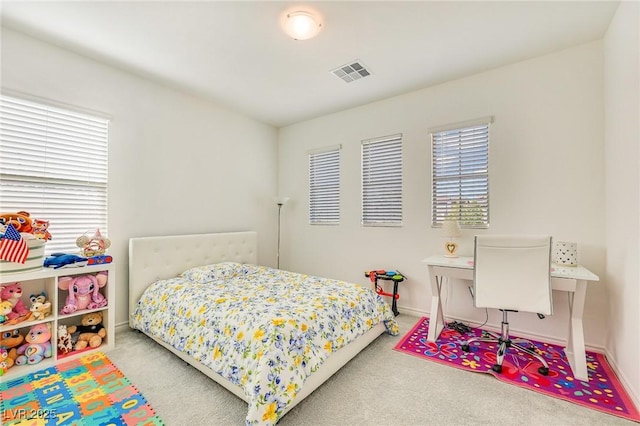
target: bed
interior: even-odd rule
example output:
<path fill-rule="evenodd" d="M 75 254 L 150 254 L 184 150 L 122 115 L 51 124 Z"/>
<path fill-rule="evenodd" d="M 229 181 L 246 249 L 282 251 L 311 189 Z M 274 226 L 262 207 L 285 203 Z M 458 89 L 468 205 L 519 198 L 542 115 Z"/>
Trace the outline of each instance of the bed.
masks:
<path fill-rule="evenodd" d="M 253 232 L 224 233 L 131 238 L 129 248 L 129 326 L 140 331 L 248 403 L 247 424 L 274 424 L 382 333 L 397 334 L 397 326 L 389 306 L 369 288 L 334 280 L 289 272 L 257 265 L 257 234 Z"/>

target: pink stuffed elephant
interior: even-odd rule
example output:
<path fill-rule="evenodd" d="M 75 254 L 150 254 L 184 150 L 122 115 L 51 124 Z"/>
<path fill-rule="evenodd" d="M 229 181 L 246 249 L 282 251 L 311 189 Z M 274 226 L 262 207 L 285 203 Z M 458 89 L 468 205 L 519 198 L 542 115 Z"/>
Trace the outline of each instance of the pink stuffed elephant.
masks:
<path fill-rule="evenodd" d="M 101 308 L 107 305 L 108 301 L 98 290 L 106 285 L 108 277 L 108 273 L 104 271 L 94 276 L 90 274 L 67 277 L 61 277 L 58 281 L 58 287 L 62 290 L 68 290 L 69 292 L 65 302 L 65 306 L 60 311 L 61 314 L 69 314 L 77 311 L 77 310 Z"/>

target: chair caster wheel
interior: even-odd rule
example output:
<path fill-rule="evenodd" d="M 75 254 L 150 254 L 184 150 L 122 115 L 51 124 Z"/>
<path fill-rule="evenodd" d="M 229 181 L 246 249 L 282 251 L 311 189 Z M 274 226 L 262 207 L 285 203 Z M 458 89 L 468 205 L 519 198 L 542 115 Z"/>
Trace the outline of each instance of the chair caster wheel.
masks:
<path fill-rule="evenodd" d="M 543 366 L 538 369 L 538 372 L 542 375 L 547 376 L 549 372 L 549 370 L 548 368 Z"/>
<path fill-rule="evenodd" d="M 502 365 L 496 364 L 494 364 L 492 368 L 492 370 L 498 373 L 501 373 L 502 371 Z"/>
<path fill-rule="evenodd" d="M 466 352 L 470 352 L 470 346 L 467 344 L 463 344 L 461 347 L 462 350 Z"/>

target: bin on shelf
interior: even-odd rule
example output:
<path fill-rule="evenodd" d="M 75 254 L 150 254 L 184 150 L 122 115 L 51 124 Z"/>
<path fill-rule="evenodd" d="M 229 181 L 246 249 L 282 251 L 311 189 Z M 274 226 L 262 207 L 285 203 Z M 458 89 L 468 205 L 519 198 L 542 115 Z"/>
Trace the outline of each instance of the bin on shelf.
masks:
<path fill-rule="evenodd" d="M 43 268 L 44 260 L 45 241 L 40 239 L 28 239 L 27 244 L 29 248 L 29 254 L 25 263 L 23 264 L 1 260 L 0 261 L 0 274 L 7 274 L 14 273 L 35 271 Z"/>

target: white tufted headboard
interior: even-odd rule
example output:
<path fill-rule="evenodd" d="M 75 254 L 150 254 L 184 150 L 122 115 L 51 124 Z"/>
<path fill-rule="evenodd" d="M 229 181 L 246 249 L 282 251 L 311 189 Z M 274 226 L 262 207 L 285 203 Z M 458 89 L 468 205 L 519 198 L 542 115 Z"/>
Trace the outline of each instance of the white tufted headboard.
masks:
<path fill-rule="evenodd" d="M 257 232 L 237 232 L 168 236 L 131 238 L 129 242 L 129 315 L 133 312 L 138 301 L 146 287 L 158 280 L 172 278 L 190 268 L 225 261 L 257 264 Z"/>

